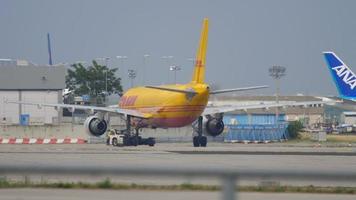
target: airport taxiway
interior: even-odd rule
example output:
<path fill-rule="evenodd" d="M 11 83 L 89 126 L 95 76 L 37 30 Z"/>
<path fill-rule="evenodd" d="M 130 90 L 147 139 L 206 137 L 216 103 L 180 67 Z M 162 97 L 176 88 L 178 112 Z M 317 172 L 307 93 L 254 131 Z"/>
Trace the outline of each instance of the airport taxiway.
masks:
<path fill-rule="evenodd" d="M 162 143 L 152 147 L 145 146 L 131 147 L 114 147 L 103 144 L 59 145 L 0 145 L 0 165 L 12 166 L 23 165 L 46 166 L 91 166 L 96 167 L 109 166 L 136 167 L 134 166 L 147 167 L 161 167 L 166 168 L 175 167 L 225 169 L 244 170 L 284 170 L 307 171 L 356 173 L 356 147 L 331 147 L 293 146 L 274 144 L 269 145 L 263 144 L 240 144 L 210 143 L 208 148 L 193 148 L 190 143 Z M 216 181 L 209 182 L 202 179 L 196 180 L 188 177 L 184 177 L 177 182 L 177 178 L 137 177 L 127 176 L 121 177 L 121 174 L 118 182 L 149 184 L 178 184 L 184 182 L 188 182 L 204 184 L 220 184 Z M 356 186 L 356 183 L 322 182 L 318 181 L 310 182 L 300 181 L 294 182 L 292 180 L 285 182 L 277 182 L 283 184 L 288 184 L 307 185 Z M 83 181 L 94 181 L 101 179 L 90 177 L 54 177 L 58 180 Z M 245 184 L 242 180 L 240 183 Z"/>
<path fill-rule="evenodd" d="M 2 189 L 0 194 L 1 200 L 20 200 L 24 199 L 29 200 L 58 200 L 62 199 L 75 200 L 79 200 L 83 199 L 87 200 L 108 199 L 119 199 L 142 200 L 142 199 L 149 200 L 166 199 L 175 200 L 186 199 L 184 200 L 192 199 L 196 200 L 197 199 L 212 200 L 221 199 L 221 194 L 218 192 L 185 191 L 147 191 L 133 190 L 129 191 L 115 190 L 95 190 L 71 189 L 67 190 L 63 189 Z M 249 200 L 271 199 L 276 200 L 302 200 L 306 199 L 321 200 L 351 200 L 355 199 L 355 195 L 325 194 L 314 194 L 292 193 L 247 193 L 243 192 L 238 194 L 238 199 Z"/>

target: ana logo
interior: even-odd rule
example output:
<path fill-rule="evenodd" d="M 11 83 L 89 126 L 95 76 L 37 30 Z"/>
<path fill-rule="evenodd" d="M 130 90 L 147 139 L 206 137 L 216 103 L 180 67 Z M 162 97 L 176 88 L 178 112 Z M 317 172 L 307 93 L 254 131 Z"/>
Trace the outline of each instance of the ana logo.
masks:
<path fill-rule="evenodd" d="M 341 66 L 334 67 L 331 69 L 335 70 L 338 77 L 342 78 L 343 82 L 348 85 L 349 85 L 351 90 L 353 90 L 356 86 L 356 77 L 352 71 L 348 69 L 345 65 L 341 65 Z"/>

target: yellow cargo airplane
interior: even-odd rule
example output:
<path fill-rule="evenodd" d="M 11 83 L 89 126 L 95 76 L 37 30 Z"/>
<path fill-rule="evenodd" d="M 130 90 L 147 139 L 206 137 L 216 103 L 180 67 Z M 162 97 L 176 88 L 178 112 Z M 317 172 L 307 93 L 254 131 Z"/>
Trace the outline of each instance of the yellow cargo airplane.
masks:
<path fill-rule="evenodd" d="M 211 91 L 208 84 L 205 81 L 206 53 L 207 49 L 208 33 L 208 19 L 204 18 L 199 45 L 197 52 L 195 66 L 191 82 L 185 84 L 181 84 L 154 86 L 146 86 L 129 89 L 121 98 L 118 108 L 110 107 L 103 107 L 87 106 L 64 104 L 57 104 L 35 103 L 6 101 L 9 103 L 35 105 L 39 107 L 46 106 L 57 108 L 68 108 L 72 112 L 76 109 L 89 110 L 93 115 L 87 118 L 84 125 L 88 134 L 95 136 L 102 136 L 107 130 L 107 120 L 106 113 L 114 113 L 126 116 L 126 134 L 133 134 L 137 137 L 141 128 L 160 128 L 183 127 L 191 124 L 195 121 L 197 121 L 194 131 L 193 144 L 196 148 L 200 146 L 204 147 L 208 144 L 206 135 L 216 136 L 221 134 L 224 130 L 223 113 L 238 110 L 242 110 L 260 108 L 279 107 L 314 104 L 319 104 L 325 102 L 302 102 L 290 104 L 262 104 L 242 106 L 216 107 L 208 107 L 207 104 L 210 95 L 237 91 L 241 91 L 264 88 L 268 86 L 260 86 L 230 89 Z M 136 132 L 131 132 L 133 127 Z"/>

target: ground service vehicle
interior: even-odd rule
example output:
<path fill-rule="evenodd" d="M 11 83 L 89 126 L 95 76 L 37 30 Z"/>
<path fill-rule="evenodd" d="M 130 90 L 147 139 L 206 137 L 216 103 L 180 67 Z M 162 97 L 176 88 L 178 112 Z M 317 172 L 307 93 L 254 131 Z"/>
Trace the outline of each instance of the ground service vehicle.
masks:
<path fill-rule="evenodd" d="M 155 144 L 155 140 L 153 137 L 143 138 L 140 136 L 134 136 L 126 134 L 125 135 L 125 131 L 121 131 L 116 129 L 110 129 L 107 134 L 106 144 L 108 145 L 119 146 L 132 146 L 143 145 L 154 146 Z"/>

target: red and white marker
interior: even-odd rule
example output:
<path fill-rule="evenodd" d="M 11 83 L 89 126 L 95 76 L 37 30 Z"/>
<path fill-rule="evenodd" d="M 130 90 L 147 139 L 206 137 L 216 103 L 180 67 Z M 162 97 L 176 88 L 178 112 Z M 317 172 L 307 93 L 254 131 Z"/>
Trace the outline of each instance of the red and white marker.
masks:
<path fill-rule="evenodd" d="M 87 142 L 86 140 L 78 138 L 66 138 L 62 139 L 52 138 L 0 138 L 0 144 L 83 144 Z"/>

